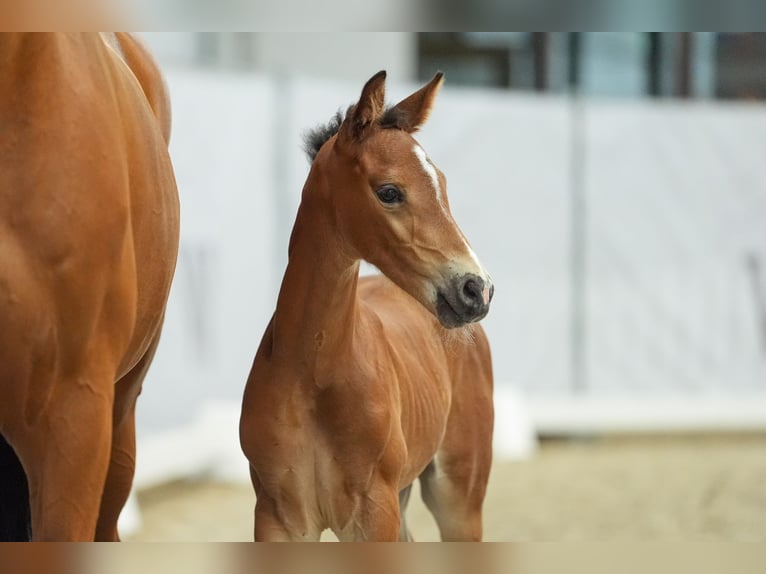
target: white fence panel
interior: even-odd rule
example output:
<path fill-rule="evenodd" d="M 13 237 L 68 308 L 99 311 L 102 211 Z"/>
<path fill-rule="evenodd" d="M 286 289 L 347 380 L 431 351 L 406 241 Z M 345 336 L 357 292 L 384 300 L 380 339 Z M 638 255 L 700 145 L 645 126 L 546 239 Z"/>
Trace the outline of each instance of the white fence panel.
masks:
<path fill-rule="evenodd" d="M 167 75 L 173 103 L 174 122 L 171 150 L 182 203 L 181 241 L 178 264 L 171 294 L 161 343 L 139 400 L 138 417 L 139 438 L 191 423 L 201 417 L 206 401 L 219 400 L 238 401 L 261 333 L 274 307 L 276 278 L 271 247 L 274 235 L 275 203 L 273 128 L 274 90 L 272 84 L 263 78 L 178 72 Z"/>
<path fill-rule="evenodd" d="M 586 181 L 588 212 L 588 391 L 590 395 L 619 394 L 648 398 L 652 395 L 723 393 L 737 395 L 766 391 L 766 354 L 758 298 L 766 296 L 755 284 L 751 259 L 766 261 L 766 180 L 762 172 L 766 155 L 766 109 L 762 106 L 661 103 L 612 104 L 594 101 L 586 109 Z"/>
<path fill-rule="evenodd" d="M 635 399 L 716 392 L 734 397 L 763 396 L 766 372 L 762 315 L 752 262 L 766 258 L 766 179 L 760 176 L 766 154 L 766 111 L 765 107 L 593 101 L 585 105 L 585 179 L 588 221 L 587 286 L 587 396 Z M 138 484 L 160 479 L 152 465 L 192 459 L 199 465 L 218 465 L 223 457 L 243 466 L 236 433 L 239 402 L 251 361 L 273 308 L 286 261 L 287 244 L 308 165 L 301 149 L 301 134 L 355 100 L 360 84 L 175 70 L 167 75 L 174 106 L 173 156 L 182 202 L 182 242 L 162 343 L 140 399 L 138 422 L 140 446 Z M 572 107 L 568 99 L 446 88 L 418 139 L 447 177 L 453 213 L 496 282 L 497 292 L 492 311 L 485 324 L 492 343 L 497 384 L 523 390 L 529 397 L 571 398 L 570 297 L 570 209 L 572 162 Z M 405 96 L 414 86 L 391 85 L 389 100 Z M 554 429 L 560 407 L 540 415 Z M 173 451 L 179 433 L 187 453 Z"/>

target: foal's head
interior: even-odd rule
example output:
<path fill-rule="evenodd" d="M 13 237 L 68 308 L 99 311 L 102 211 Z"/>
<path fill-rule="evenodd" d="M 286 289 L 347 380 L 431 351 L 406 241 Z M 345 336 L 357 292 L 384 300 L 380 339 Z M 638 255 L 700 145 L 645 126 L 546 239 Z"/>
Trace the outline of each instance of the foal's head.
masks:
<path fill-rule="evenodd" d="M 367 82 L 357 103 L 349 109 L 344 120 L 338 115 L 335 125 L 309 134 L 307 140 L 308 152 L 314 161 L 309 180 L 319 184 L 306 187 L 317 191 L 330 209 L 339 232 L 354 256 L 367 260 L 436 315 L 443 326 L 453 328 L 480 320 L 487 314 L 494 289 L 489 276 L 451 215 L 446 192 L 446 179 L 411 135 L 426 121 L 443 78 L 440 72 L 425 86 L 390 109 L 385 107 L 385 72 L 379 72 Z"/>

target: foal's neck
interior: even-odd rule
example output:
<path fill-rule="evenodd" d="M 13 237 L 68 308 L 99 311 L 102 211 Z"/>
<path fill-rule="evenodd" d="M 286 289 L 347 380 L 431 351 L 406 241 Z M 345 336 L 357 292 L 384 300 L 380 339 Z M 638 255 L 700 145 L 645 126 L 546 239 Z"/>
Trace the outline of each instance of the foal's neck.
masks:
<path fill-rule="evenodd" d="M 298 211 L 290 242 L 289 260 L 280 291 L 274 318 L 272 355 L 292 359 L 299 359 L 312 368 L 320 354 L 327 353 L 337 356 L 351 344 L 357 310 L 357 289 L 359 260 L 349 255 L 331 217 L 318 200 L 304 199 Z"/>

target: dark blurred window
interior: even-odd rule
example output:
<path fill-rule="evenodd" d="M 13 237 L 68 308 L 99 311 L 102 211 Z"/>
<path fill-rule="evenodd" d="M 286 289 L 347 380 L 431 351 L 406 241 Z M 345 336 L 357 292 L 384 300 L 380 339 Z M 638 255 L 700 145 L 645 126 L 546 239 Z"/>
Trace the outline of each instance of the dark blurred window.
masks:
<path fill-rule="evenodd" d="M 453 84 L 494 87 L 559 93 L 568 90 L 573 80 L 583 94 L 614 97 L 709 97 L 747 99 L 766 99 L 766 34 L 664 33 L 523 33 L 478 32 L 474 33 L 419 33 L 418 38 L 418 68 L 421 81 L 428 79 L 437 68 L 445 71 Z"/>
<path fill-rule="evenodd" d="M 510 62 L 517 43 L 513 33 L 499 33 L 477 34 L 451 32 L 449 33 L 422 33 L 418 35 L 418 51 L 419 55 L 418 72 L 421 78 L 430 78 L 434 70 L 442 70 L 447 74 L 451 82 L 457 85 L 510 87 Z"/>
<path fill-rule="evenodd" d="M 719 34 L 715 53 L 716 75 L 715 92 L 717 97 L 731 99 L 766 99 L 766 33 L 749 33 L 747 34 Z"/>

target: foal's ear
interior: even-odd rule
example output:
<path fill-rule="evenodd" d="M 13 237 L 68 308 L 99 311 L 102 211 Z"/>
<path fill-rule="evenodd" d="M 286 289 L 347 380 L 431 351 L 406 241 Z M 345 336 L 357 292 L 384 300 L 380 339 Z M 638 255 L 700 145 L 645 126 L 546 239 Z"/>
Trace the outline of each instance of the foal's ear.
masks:
<path fill-rule="evenodd" d="M 399 128 L 411 133 L 417 131 L 425 122 L 429 117 L 435 98 L 441 87 L 443 82 L 443 72 L 437 72 L 430 82 L 423 87 L 400 102 L 387 113 L 393 123 Z"/>
<path fill-rule="evenodd" d="M 341 130 L 344 134 L 358 140 L 363 138 L 367 129 L 375 123 L 383 114 L 385 107 L 385 88 L 386 70 L 379 72 L 367 81 L 362 91 L 359 101 L 350 110 Z"/>

